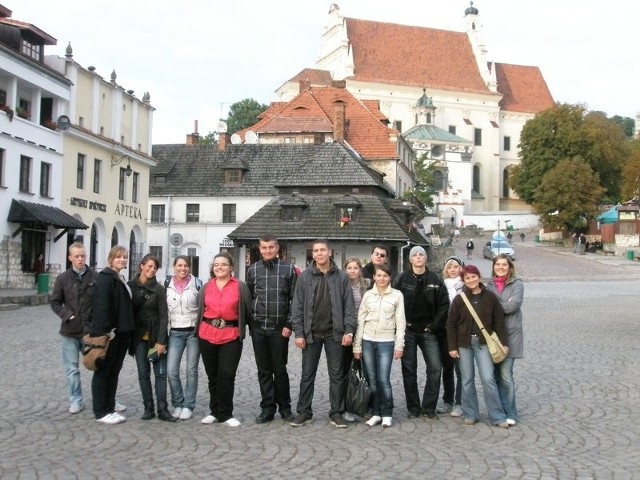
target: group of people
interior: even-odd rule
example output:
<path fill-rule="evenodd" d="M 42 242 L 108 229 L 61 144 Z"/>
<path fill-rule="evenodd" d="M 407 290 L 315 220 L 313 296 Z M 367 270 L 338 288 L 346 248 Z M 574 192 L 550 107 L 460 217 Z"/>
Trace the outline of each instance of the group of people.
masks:
<path fill-rule="evenodd" d="M 152 255 L 144 255 L 136 274 L 128 283 L 120 273 L 128 265 L 128 251 L 119 245 L 110 249 L 107 266 L 98 273 L 86 266 L 86 251 L 79 242 L 69 246 L 70 269 L 57 277 L 51 299 L 52 310 L 61 318 L 62 352 L 69 393 L 69 412 L 75 414 L 85 409 L 80 384 L 79 360 L 83 334 L 112 336 L 105 356 L 92 378 L 93 413 L 97 421 L 110 425 L 124 422 L 123 407 L 116 400 L 119 373 L 128 351 L 135 358 L 144 411 L 142 419 L 158 418 L 170 422 L 192 418 L 196 402 L 200 358 L 208 379 L 209 409 L 201 424 L 221 423 L 233 428 L 242 425 L 233 413 L 235 381 L 247 328 L 251 336 L 261 397 L 257 425 L 273 421 L 277 413 L 294 428 L 313 421 L 312 401 L 320 356 L 325 351 L 329 381 L 329 420 L 336 428 L 345 428 L 356 416 L 345 409 L 346 377 L 354 362 L 361 362 L 372 396 L 366 425 L 391 427 L 394 405 L 390 377 L 393 359 L 401 361 L 408 416 L 438 419 L 439 412 L 464 417 L 464 424 L 473 424 L 480 419 L 474 382 L 474 362 L 478 366 L 489 417 L 495 425 L 507 427 L 517 421 L 513 372 L 514 359 L 522 357 L 522 282 L 516 278 L 511 259 L 500 254 L 493 261 L 493 277 L 486 287 L 481 283 L 479 270 L 455 257 L 447 259 L 442 276 L 427 269 L 427 251 L 417 245 L 409 252 L 411 268 L 396 277 L 389 265 L 389 249 L 376 244 L 366 267 L 356 258 L 348 258 L 341 269 L 335 264 L 328 240 L 313 241 L 311 263 L 301 274 L 289 263 L 279 258 L 278 239 L 270 234 L 258 239 L 261 259 L 248 267 L 245 283 L 235 277 L 233 257 L 222 251 L 212 261 L 209 281 L 204 284 L 191 275 L 189 257 L 179 256 L 174 260 L 173 275 L 161 282 L 156 277 L 160 261 Z M 480 331 L 462 298 L 464 294 L 473 305 L 487 330 L 496 332 L 510 353 L 506 360 L 494 367 Z M 287 366 L 291 334 L 303 357 L 299 394 L 294 415 Z M 426 383 L 421 400 L 418 385 L 418 348 L 426 365 Z M 184 389 L 179 369 L 186 352 L 186 383 Z M 443 402 L 438 406 L 441 380 L 444 388 Z M 167 382 L 171 393 L 172 413 L 167 400 Z"/>

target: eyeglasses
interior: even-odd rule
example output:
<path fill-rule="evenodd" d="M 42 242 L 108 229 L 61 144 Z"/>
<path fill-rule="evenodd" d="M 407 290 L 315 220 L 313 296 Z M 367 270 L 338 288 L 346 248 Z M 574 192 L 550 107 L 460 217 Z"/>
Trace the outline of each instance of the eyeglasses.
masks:
<path fill-rule="evenodd" d="M 373 252 L 373 255 L 381 258 L 386 258 L 386 253 Z"/>
<path fill-rule="evenodd" d="M 224 264 L 214 263 L 213 266 L 214 267 L 228 267 L 231 265 L 226 263 Z"/>

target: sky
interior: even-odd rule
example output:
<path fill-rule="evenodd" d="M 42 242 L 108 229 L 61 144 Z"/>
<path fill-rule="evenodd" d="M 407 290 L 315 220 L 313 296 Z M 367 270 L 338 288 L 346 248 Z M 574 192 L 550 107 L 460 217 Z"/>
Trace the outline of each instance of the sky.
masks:
<path fill-rule="evenodd" d="M 64 56 L 67 43 L 71 42 L 74 60 L 84 67 L 94 66 L 98 74 L 109 81 L 112 70 L 116 71 L 118 83 L 141 99 L 146 90 L 155 109 L 153 143 L 184 143 L 187 134 L 193 132 L 196 119 L 201 136 L 214 131 L 220 119 L 225 118 L 232 103 L 249 97 L 266 104 L 276 100 L 275 90 L 304 68 L 314 68 L 320 50 L 321 38 L 331 4 L 337 3 L 343 16 L 378 21 L 457 31 L 464 30 L 464 11 L 470 5 L 468 0 L 297 0 L 184 0 L 180 2 L 164 0 L 117 0 L 103 1 L 0 0 L 1 4 L 13 11 L 13 19 L 33 24 L 58 40 L 57 45 L 46 47 L 45 54 Z M 640 18 L 640 2 L 613 0 L 606 2 L 589 2 L 574 0 L 475 0 L 490 60 L 503 63 L 539 66 L 555 101 L 584 104 L 588 109 L 633 118 L 640 109 L 637 85 L 640 77 L 640 47 L 637 41 L 637 24 Z"/>

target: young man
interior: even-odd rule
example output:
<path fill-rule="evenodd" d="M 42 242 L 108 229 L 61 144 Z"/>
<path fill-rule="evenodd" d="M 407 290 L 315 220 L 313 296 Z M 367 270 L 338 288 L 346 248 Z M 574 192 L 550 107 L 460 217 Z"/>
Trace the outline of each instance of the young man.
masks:
<path fill-rule="evenodd" d="M 290 383 L 287 369 L 289 337 L 291 336 L 290 307 L 297 277 L 293 266 L 278 258 L 279 246 L 276 237 L 272 235 L 263 235 L 258 242 L 262 259 L 249 267 L 246 282 L 253 295 L 253 317 L 250 328 L 261 394 L 261 412 L 255 422 L 259 424 L 273 421 L 277 408 L 283 420 L 292 421 L 294 416 L 291 410 Z"/>
<path fill-rule="evenodd" d="M 393 287 L 401 291 L 404 297 L 406 323 L 405 342 L 402 364 L 403 383 L 409 417 L 417 417 L 422 414 L 430 419 L 438 419 L 436 408 L 438 400 L 442 366 L 440 354 L 438 336 L 444 333 L 449 304 L 447 288 L 440 276 L 426 269 L 427 256 L 424 248 L 415 245 L 410 252 L 411 270 L 402 273 L 395 281 Z M 421 403 L 417 383 L 417 351 L 420 347 L 426 366 L 427 379 Z"/>
<path fill-rule="evenodd" d="M 385 245 L 379 244 L 373 247 L 371 255 L 371 261 L 363 267 L 362 273 L 364 278 L 373 279 L 375 272 L 375 265 L 382 265 L 388 263 L 389 259 L 389 250 Z M 370 283 L 373 285 L 373 282 Z"/>
<path fill-rule="evenodd" d="M 331 251 L 327 240 L 315 240 L 312 246 L 313 262 L 300 276 L 296 285 L 292 306 L 291 322 L 295 335 L 296 346 L 302 350 L 302 371 L 296 417 L 290 425 L 297 428 L 313 420 L 312 404 L 316 374 L 323 346 L 325 351 L 330 382 L 329 396 L 330 406 L 329 416 L 332 425 L 338 428 L 347 428 L 347 424 L 342 415 L 345 410 L 345 396 L 342 365 L 343 347 L 351 345 L 357 324 L 353 296 L 347 275 L 337 267 L 331 257 Z"/>

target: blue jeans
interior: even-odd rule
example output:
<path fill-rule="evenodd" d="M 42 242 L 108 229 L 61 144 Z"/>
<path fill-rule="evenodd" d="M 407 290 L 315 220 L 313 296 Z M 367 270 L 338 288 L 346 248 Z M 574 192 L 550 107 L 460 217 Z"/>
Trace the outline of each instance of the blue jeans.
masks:
<path fill-rule="evenodd" d="M 173 407 L 187 408 L 193 411 L 195 407 L 198 385 L 198 373 L 200 353 L 197 336 L 195 330 L 187 331 L 180 331 L 172 329 L 169 336 L 169 344 L 167 356 L 167 372 L 168 380 L 171 392 L 171 399 Z M 180 371 L 181 361 L 186 348 L 186 385 L 184 391 L 180 377 Z"/>
<path fill-rule="evenodd" d="M 393 412 L 393 399 L 390 375 L 394 352 L 394 342 L 377 342 L 362 340 L 362 357 L 365 375 L 373 401 L 373 415 L 387 417 L 391 417 Z"/>
<path fill-rule="evenodd" d="M 515 399 L 516 389 L 513 376 L 514 358 L 507 357 L 504 361 L 494 366 L 494 373 L 499 392 L 501 403 L 507 418 L 517 420 L 516 397 Z"/>
<path fill-rule="evenodd" d="M 80 338 L 61 336 L 61 346 L 63 366 L 65 371 L 70 406 L 83 405 L 83 397 L 81 389 L 81 379 L 79 367 L 79 359 L 83 344 L 82 339 Z"/>
<path fill-rule="evenodd" d="M 163 402 L 166 406 L 167 382 L 167 358 L 165 354 L 155 362 L 150 362 L 147 355 L 148 353 L 149 345 L 147 341 L 141 341 L 136 347 L 135 352 L 135 356 L 138 372 L 138 379 L 141 391 L 143 402 L 153 402 L 153 392 L 151 382 L 151 364 L 153 364 L 153 368 L 155 380 L 156 399 L 158 403 Z"/>
<path fill-rule="evenodd" d="M 342 362 L 343 348 L 341 342 L 335 340 L 331 337 L 323 339 L 314 339 L 314 343 L 307 343 L 302 352 L 302 371 L 300 383 L 299 397 L 297 405 L 297 412 L 312 415 L 312 402 L 314 394 L 315 379 L 323 347 L 324 345 L 330 384 L 329 382 L 330 417 L 337 413 L 343 413 L 345 409 L 345 392 L 343 378 L 343 367 Z"/>
<path fill-rule="evenodd" d="M 263 412 L 275 413 L 278 407 L 281 412 L 291 410 L 290 384 L 287 368 L 289 337 L 282 337 L 282 328 L 267 330 L 257 327 L 252 329 L 252 341 L 261 395 L 260 407 Z"/>
<path fill-rule="evenodd" d="M 422 333 L 414 333 L 407 330 L 405 334 L 405 343 L 402 364 L 403 383 L 408 413 L 416 415 L 420 413 L 435 412 L 438 400 L 442 367 L 438 337 L 428 332 Z M 417 352 L 418 346 L 422 352 L 426 367 L 426 383 L 421 404 L 417 382 Z"/>
<path fill-rule="evenodd" d="M 477 393 L 475 385 L 475 374 L 474 359 L 477 366 L 483 389 L 484 399 L 490 420 L 494 425 L 506 421 L 506 416 L 501 404 L 497 385 L 494 376 L 494 365 L 486 345 L 481 344 L 477 336 L 472 336 L 470 344 L 472 348 L 459 347 L 459 363 L 462 379 L 462 408 L 465 419 L 479 420 L 479 409 Z"/>

